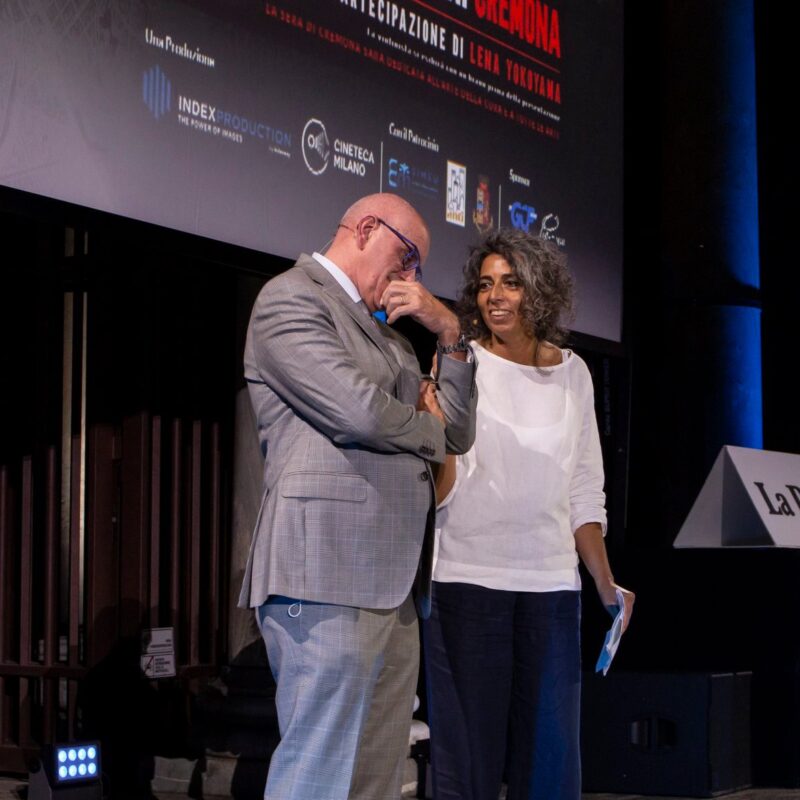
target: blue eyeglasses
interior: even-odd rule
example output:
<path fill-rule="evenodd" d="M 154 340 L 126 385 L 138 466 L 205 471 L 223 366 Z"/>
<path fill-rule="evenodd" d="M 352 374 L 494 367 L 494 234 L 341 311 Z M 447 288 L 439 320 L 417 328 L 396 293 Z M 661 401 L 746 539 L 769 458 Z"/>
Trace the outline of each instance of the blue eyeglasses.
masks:
<path fill-rule="evenodd" d="M 421 256 L 417 246 L 409 239 L 381 218 L 375 217 L 378 223 L 383 225 L 395 235 L 404 245 L 407 249 L 401 260 L 401 272 L 407 273 L 414 270 L 414 281 L 420 281 L 422 277 Z M 340 223 L 337 227 L 343 228 L 356 232 L 347 225 Z"/>
<path fill-rule="evenodd" d="M 420 252 L 414 243 L 390 225 L 383 219 L 376 217 L 377 221 L 389 230 L 406 246 L 407 250 L 401 261 L 402 271 L 407 272 L 414 270 L 414 277 L 415 281 L 420 281 L 422 277 L 421 260 Z"/>

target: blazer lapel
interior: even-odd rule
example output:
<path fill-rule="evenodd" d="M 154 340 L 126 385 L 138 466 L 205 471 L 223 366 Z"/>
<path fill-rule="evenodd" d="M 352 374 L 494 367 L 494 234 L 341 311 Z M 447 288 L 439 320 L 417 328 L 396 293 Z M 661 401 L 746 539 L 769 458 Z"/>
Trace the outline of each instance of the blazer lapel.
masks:
<path fill-rule="evenodd" d="M 325 292 L 342 307 L 358 326 L 380 351 L 385 358 L 395 377 L 399 374 L 400 366 L 380 327 L 381 324 L 358 306 L 330 273 L 313 258 L 303 255 L 298 260 L 297 264 L 305 270 L 315 282 L 321 285 Z"/>

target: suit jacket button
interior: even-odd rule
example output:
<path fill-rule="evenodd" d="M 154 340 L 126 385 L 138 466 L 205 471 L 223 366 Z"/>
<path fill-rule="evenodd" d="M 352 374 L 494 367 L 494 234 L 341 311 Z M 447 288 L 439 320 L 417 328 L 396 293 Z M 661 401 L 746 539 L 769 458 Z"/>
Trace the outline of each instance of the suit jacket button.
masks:
<path fill-rule="evenodd" d="M 419 480 L 422 481 L 428 481 L 429 479 L 429 473 L 426 471 L 424 471 L 419 474 Z"/>

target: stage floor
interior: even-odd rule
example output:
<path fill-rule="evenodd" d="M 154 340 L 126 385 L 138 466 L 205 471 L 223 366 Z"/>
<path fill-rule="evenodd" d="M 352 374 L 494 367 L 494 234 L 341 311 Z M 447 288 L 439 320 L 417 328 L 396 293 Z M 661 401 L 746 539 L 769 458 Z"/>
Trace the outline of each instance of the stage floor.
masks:
<path fill-rule="evenodd" d="M 800 789 L 762 788 L 757 789 L 748 789 L 728 794 L 715 796 L 727 800 L 800 800 Z M 583 794 L 583 800 L 699 800 L 692 798 L 677 798 L 661 796 L 650 796 L 635 794 Z"/>
<path fill-rule="evenodd" d="M 800 789 L 762 788 L 755 788 L 718 796 L 730 800 L 800 800 Z M 19 779 L 0 777 L 0 800 L 21 800 L 27 796 L 27 782 Z M 583 800 L 694 800 L 691 798 L 680 798 L 648 796 L 635 794 L 604 794 L 583 794 Z M 159 800 L 186 800 L 187 794 L 159 793 L 155 797 Z"/>

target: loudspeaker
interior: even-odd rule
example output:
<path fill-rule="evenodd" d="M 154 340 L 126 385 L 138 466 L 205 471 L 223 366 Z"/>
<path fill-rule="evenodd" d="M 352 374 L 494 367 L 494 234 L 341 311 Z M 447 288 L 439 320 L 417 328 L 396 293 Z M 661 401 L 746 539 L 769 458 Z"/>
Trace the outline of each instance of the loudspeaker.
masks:
<path fill-rule="evenodd" d="M 751 786 L 750 729 L 751 673 L 712 674 L 708 673 L 612 673 L 605 676 L 584 673 L 582 706 L 583 791 L 707 797 Z"/>

